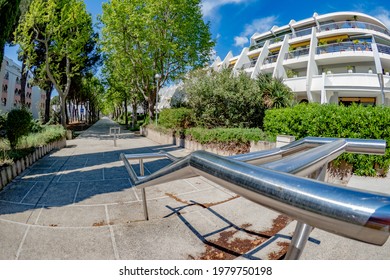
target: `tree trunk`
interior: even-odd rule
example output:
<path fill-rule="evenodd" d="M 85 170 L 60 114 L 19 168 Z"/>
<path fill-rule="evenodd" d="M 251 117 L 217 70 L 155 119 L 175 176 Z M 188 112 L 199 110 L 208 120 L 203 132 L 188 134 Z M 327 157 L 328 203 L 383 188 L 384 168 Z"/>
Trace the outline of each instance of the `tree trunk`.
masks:
<path fill-rule="evenodd" d="M 23 55 L 22 61 L 22 65 L 21 82 L 21 93 L 20 100 L 22 107 L 25 107 L 26 101 L 26 88 L 27 78 L 28 72 L 27 74 L 26 67 L 25 58 Z"/>
<path fill-rule="evenodd" d="M 125 96 L 124 101 L 124 106 L 125 122 L 126 127 L 128 124 L 128 112 L 127 105 L 128 107 L 127 100 L 127 96 Z"/>
<path fill-rule="evenodd" d="M 66 111 L 66 100 L 64 96 L 60 96 L 60 102 L 61 106 L 60 110 L 61 114 L 61 124 L 66 130 L 67 124 L 67 115 L 68 115 Z"/>
<path fill-rule="evenodd" d="M 137 122 L 137 102 L 136 98 L 133 98 L 132 105 L 132 129 L 135 129 Z"/>
<path fill-rule="evenodd" d="M 52 82 L 47 82 L 51 84 L 50 85 L 47 89 L 46 92 L 45 109 L 45 113 L 44 122 L 46 123 L 50 121 L 50 113 L 51 105 L 50 107 L 51 99 L 51 95 L 54 87 Z"/>

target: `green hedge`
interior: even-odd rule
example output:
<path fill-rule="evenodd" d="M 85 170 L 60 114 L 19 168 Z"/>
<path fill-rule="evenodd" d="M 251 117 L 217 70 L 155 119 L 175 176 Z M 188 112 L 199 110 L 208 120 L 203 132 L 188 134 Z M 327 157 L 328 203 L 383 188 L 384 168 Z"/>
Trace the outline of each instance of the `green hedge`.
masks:
<path fill-rule="evenodd" d="M 164 127 L 164 128 L 176 130 L 181 130 L 186 129 L 194 125 L 194 115 L 192 110 L 187 108 L 173 108 L 169 109 L 163 109 L 159 115 L 158 122 L 158 124 Z"/>
<path fill-rule="evenodd" d="M 220 128 L 210 129 L 197 127 L 185 130 L 185 135 L 198 142 L 202 144 L 219 143 L 248 143 L 251 141 L 271 141 L 275 139 L 261 130 L 257 128 L 246 129 L 244 128 Z"/>
<path fill-rule="evenodd" d="M 264 130 L 273 135 L 284 134 L 297 136 L 298 139 L 308 136 L 371 139 L 383 139 L 387 141 L 387 147 L 390 145 L 390 107 L 366 107 L 355 105 L 348 107 L 328 104 L 326 105 L 313 104 L 301 104 L 291 108 L 267 110 L 264 120 Z M 360 155 L 344 153 L 336 161 L 336 163 L 344 160 L 353 165 L 354 173 L 358 175 L 373 176 L 380 174 L 385 174 L 388 172 L 390 163 L 390 148 L 386 148 L 386 156 Z"/>

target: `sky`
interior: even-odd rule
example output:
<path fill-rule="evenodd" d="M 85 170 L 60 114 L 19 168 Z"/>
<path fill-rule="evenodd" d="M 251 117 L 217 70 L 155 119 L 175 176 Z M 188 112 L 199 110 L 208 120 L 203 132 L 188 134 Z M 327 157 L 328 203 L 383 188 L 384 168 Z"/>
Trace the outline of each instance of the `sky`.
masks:
<path fill-rule="evenodd" d="M 386 0 L 369 0 L 365 1 L 335 0 L 328 0 L 324 1 L 314 0 L 297 0 L 291 1 L 281 0 L 277 1 L 273 0 L 202 0 L 202 6 L 203 18 L 205 22 L 209 22 L 212 37 L 216 42 L 214 50 L 216 56 L 220 56 L 222 60 L 230 50 L 235 55 L 239 55 L 243 47 L 248 46 L 250 37 L 256 32 L 262 33 L 271 29 L 274 25 L 281 26 L 288 24 L 292 18 L 297 21 L 311 17 L 314 13 L 323 14 L 342 11 L 348 11 L 361 12 L 375 17 L 379 19 L 390 28 L 390 1 Z M 85 0 L 86 7 L 91 14 L 95 22 L 97 22 L 97 15 L 102 14 L 102 3 L 109 0 Z M 16 62 L 16 53 L 17 47 L 10 48 L 6 47 L 5 54 Z"/>

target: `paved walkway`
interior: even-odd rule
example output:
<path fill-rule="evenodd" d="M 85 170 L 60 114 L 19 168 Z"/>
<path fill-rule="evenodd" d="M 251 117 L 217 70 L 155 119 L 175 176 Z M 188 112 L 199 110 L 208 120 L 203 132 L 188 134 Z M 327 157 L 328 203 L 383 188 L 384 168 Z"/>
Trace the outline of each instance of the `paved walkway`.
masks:
<path fill-rule="evenodd" d="M 109 127 L 117 125 L 104 118 L 76 139 L 67 141 L 67 147 L 51 154 L 38 161 L 17 178 L 0 193 L 0 259 L 194 259 L 232 259 L 237 258 L 264 259 L 278 259 L 285 251 L 296 223 L 285 217 L 246 200 L 201 177 L 177 181 L 147 189 L 150 220 L 144 221 L 139 191 L 132 187 L 123 164 L 119 159 L 119 153 L 143 153 L 163 150 L 181 158 L 190 152 L 170 145 L 161 145 L 127 131 L 117 141 L 117 148 L 109 135 Z M 390 259 L 390 242 L 380 247 L 365 244 L 340 237 L 315 229 L 301 259 Z M 168 159 L 146 162 L 146 172 L 151 173 L 169 163 Z M 354 187 L 375 185 L 375 181 L 366 181 L 352 177 Z M 389 180 L 377 182 L 379 190 L 383 192 L 383 185 L 390 186 Z"/>

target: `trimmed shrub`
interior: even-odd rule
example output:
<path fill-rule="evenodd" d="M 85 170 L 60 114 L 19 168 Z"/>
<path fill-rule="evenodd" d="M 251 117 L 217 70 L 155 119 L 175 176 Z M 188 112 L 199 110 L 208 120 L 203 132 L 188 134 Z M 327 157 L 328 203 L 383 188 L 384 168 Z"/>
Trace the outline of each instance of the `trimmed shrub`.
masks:
<path fill-rule="evenodd" d="M 187 129 L 185 132 L 186 137 L 189 137 L 194 140 L 202 144 L 221 143 L 248 143 L 251 141 L 261 141 L 259 140 L 268 141 L 273 141 L 276 139 L 274 137 L 270 137 L 269 135 L 258 128 L 247 129 L 243 128 L 222 128 L 208 129 L 198 127 Z"/>
<path fill-rule="evenodd" d="M 301 104 L 291 108 L 267 110 L 264 120 L 264 130 L 273 135 L 283 134 L 294 135 L 298 139 L 308 136 L 321 137 L 355 138 L 364 139 L 382 139 L 387 141 L 387 147 L 390 147 L 390 107 L 367 107 L 355 105 L 347 107 L 334 104 L 329 104 L 323 105 L 312 103 L 310 104 Z M 365 155 L 361 155 L 345 153 L 338 158 L 335 162 L 336 164 L 344 160 L 348 163 L 353 165 L 354 174 L 368 176 L 382 175 L 388 173 L 390 162 L 390 148 L 387 148 L 384 156 Z"/>
<path fill-rule="evenodd" d="M 173 108 L 169 109 L 163 109 L 159 115 L 158 123 L 162 126 L 168 129 L 180 130 L 189 128 L 190 127 L 194 125 L 194 117 L 193 112 L 191 109 L 185 108 Z"/>
<path fill-rule="evenodd" d="M 32 114 L 23 108 L 21 109 L 14 109 L 9 112 L 7 116 L 6 126 L 7 136 L 10 143 L 11 149 L 15 149 L 16 146 L 19 140 L 22 136 L 26 135 L 30 132 L 32 123 Z"/>

